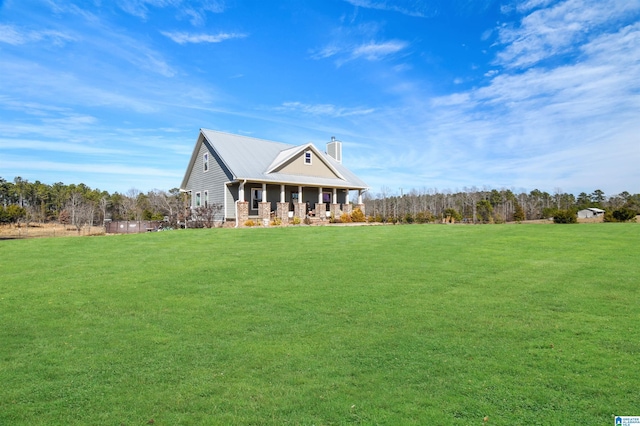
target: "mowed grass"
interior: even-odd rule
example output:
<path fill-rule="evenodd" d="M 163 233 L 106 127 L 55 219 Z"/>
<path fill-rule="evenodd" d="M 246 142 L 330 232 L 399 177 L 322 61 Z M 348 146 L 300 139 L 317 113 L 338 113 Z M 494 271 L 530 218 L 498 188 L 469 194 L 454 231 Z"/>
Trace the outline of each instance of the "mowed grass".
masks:
<path fill-rule="evenodd" d="M 587 225 L 402 226 L 187 230 L 139 235 L 0 241 L 0 425 L 284 424 L 317 425 L 343 424 L 496 425 L 613 424 L 613 415 L 640 415 L 640 226 L 636 224 L 597 224 Z"/>

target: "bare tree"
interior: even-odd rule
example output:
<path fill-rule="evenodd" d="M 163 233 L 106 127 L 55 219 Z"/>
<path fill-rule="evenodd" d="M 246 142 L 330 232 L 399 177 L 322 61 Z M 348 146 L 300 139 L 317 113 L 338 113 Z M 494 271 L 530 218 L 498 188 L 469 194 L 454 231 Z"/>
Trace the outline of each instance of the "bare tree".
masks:
<path fill-rule="evenodd" d="M 69 214 L 69 221 L 77 230 L 79 234 L 83 226 L 92 223 L 95 210 L 94 204 L 85 200 L 82 194 L 76 191 L 72 192 L 68 201 L 66 209 Z"/>
<path fill-rule="evenodd" d="M 132 187 L 127 193 L 123 195 L 121 201 L 121 206 L 123 211 L 123 215 L 127 220 L 141 216 L 136 212 L 137 208 L 137 199 L 140 191 Z"/>
<path fill-rule="evenodd" d="M 197 228 L 202 226 L 208 228 L 214 227 L 216 220 L 220 215 L 224 205 L 215 203 L 206 206 L 202 206 L 198 207 L 194 210 L 194 215 Z"/>

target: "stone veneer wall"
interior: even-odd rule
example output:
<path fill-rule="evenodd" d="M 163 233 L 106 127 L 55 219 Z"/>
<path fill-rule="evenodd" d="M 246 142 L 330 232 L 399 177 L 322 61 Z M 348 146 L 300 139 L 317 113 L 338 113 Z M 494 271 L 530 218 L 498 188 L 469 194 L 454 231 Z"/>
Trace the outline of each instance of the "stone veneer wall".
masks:
<path fill-rule="evenodd" d="M 342 212 L 347 214 L 351 214 L 352 212 L 352 205 L 350 204 L 343 204 L 342 207 Z"/>
<path fill-rule="evenodd" d="M 270 222 L 271 204 L 270 202 L 259 202 L 258 205 L 258 213 L 259 217 L 262 222 L 262 225 L 267 226 L 268 226 Z"/>
<path fill-rule="evenodd" d="M 244 226 L 244 223 L 248 220 L 249 212 L 249 203 L 246 201 L 238 201 L 237 204 L 238 225 L 240 226 Z"/>
<path fill-rule="evenodd" d="M 331 204 L 330 209 L 332 216 L 333 214 L 334 219 L 339 219 L 341 215 L 340 204 L 336 204 Z"/>
<path fill-rule="evenodd" d="M 306 204 L 304 203 L 294 203 L 294 216 L 299 218 L 302 219 L 306 216 L 306 212 L 305 210 Z"/>
<path fill-rule="evenodd" d="M 285 203 L 278 202 L 277 205 L 276 217 L 280 219 L 282 223 L 286 223 L 288 221 L 289 203 L 287 202 L 283 202 Z"/>
<path fill-rule="evenodd" d="M 315 206 L 316 218 L 324 220 L 326 219 L 326 213 L 325 215 L 326 209 L 325 204 L 323 203 L 316 203 Z"/>
<path fill-rule="evenodd" d="M 358 204 L 356 207 L 360 209 L 365 216 L 366 216 L 365 208 L 365 204 Z"/>

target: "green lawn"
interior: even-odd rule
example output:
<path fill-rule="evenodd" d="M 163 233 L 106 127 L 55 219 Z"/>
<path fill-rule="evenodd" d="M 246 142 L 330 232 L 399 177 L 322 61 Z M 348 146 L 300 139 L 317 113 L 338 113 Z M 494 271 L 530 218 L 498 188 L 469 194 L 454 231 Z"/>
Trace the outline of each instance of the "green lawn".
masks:
<path fill-rule="evenodd" d="M 217 424 L 327 425 L 331 424 L 502 425 L 613 425 L 613 415 L 640 415 L 640 224 L 592 224 L 588 225 L 543 225 L 319 227 L 192 230 L 117 236 L 0 241 L 0 425 L 146 425 Z"/>

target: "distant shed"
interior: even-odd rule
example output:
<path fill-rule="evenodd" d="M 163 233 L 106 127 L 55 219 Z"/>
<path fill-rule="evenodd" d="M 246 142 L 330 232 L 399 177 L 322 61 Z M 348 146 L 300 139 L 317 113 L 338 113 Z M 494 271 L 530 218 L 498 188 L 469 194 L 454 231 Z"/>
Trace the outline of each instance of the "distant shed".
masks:
<path fill-rule="evenodd" d="M 105 231 L 107 234 L 130 233 L 142 233 L 146 232 L 157 231 L 160 226 L 161 228 L 162 222 L 160 221 L 106 221 L 105 224 Z"/>
<path fill-rule="evenodd" d="M 599 217 L 604 215 L 605 211 L 601 209 L 597 208 L 588 208 L 578 211 L 578 218 L 581 219 L 594 218 Z"/>

